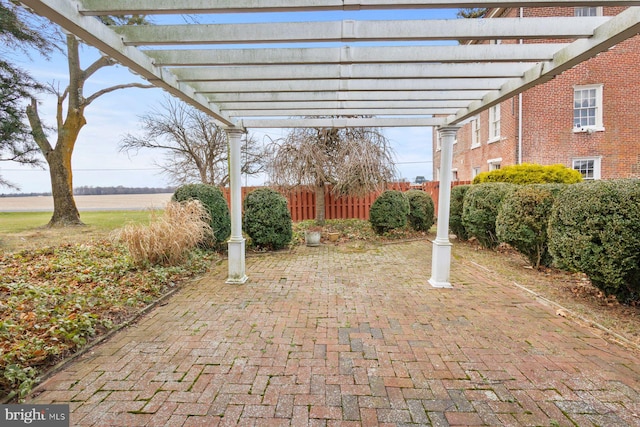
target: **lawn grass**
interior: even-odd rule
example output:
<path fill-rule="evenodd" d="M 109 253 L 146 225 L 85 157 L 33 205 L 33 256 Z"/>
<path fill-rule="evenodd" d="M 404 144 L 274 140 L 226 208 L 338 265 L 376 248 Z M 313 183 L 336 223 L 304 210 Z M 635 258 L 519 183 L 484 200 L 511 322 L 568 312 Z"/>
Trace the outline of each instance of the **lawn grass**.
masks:
<path fill-rule="evenodd" d="M 81 219 L 86 225 L 109 231 L 119 228 L 129 223 L 148 223 L 152 211 L 148 210 L 123 210 L 121 211 L 89 211 L 81 213 Z M 0 212 L 0 234 L 5 234 L 18 233 L 46 226 L 50 219 L 52 214 L 51 212 Z"/>

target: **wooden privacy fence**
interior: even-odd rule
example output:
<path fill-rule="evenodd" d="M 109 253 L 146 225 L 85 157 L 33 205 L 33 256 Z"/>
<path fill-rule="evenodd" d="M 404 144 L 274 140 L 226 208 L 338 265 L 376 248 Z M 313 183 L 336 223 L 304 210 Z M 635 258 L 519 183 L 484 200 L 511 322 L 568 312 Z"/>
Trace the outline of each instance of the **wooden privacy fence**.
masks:
<path fill-rule="evenodd" d="M 325 189 L 325 219 L 369 219 L 369 209 L 381 192 L 373 193 L 363 197 L 357 197 L 345 196 L 337 197 L 332 194 L 330 188 Z M 280 191 L 287 199 L 293 222 L 315 219 L 315 191 L 311 188 L 297 187 L 293 189 Z M 402 182 L 387 185 L 388 189 L 403 191 L 407 191 L 411 189 L 419 189 L 429 194 L 434 202 L 436 215 L 437 217 L 438 204 L 439 182 L 428 182 L 418 185 Z M 243 200 L 247 194 L 261 187 L 242 187 L 242 196 Z M 228 203 L 230 203 L 230 191 L 228 187 L 222 189 Z M 470 184 L 470 181 L 457 181 L 452 183 L 452 187 L 457 185 Z"/>

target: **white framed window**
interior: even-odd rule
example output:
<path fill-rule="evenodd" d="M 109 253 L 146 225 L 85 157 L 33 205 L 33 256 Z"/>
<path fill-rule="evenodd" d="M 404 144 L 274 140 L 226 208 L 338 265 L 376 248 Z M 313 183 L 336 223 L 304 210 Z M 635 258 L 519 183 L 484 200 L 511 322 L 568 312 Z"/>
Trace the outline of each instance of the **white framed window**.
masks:
<path fill-rule="evenodd" d="M 589 157 L 587 158 L 577 158 L 572 160 L 572 168 L 580 172 L 584 180 L 595 180 L 601 178 L 601 157 Z"/>
<path fill-rule="evenodd" d="M 575 7 L 574 10 L 574 16 L 579 17 L 598 16 L 602 16 L 603 12 L 603 11 L 602 7 Z"/>
<path fill-rule="evenodd" d="M 481 173 L 481 168 L 478 166 L 472 168 L 472 178 L 474 178 L 479 174 Z"/>
<path fill-rule="evenodd" d="M 497 104 L 489 109 L 489 143 L 499 141 L 501 132 L 500 129 L 500 104 Z"/>
<path fill-rule="evenodd" d="M 502 158 L 496 158 L 492 159 L 487 160 L 489 172 L 490 171 L 492 171 L 500 169 L 501 167 Z"/>
<path fill-rule="evenodd" d="M 603 100 L 603 84 L 596 85 L 574 86 L 574 93 L 573 120 L 573 126 L 574 132 L 585 132 L 604 131 L 602 106 Z"/>
<path fill-rule="evenodd" d="M 472 119 L 470 123 L 471 127 L 471 148 L 476 148 L 480 146 L 481 145 L 480 134 L 480 120 L 478 116 L 477 116 Z"/>
<path fill-rule="evenodd" d="M 456 168 L 452 169 L 452 181 L 457 181 L 459 180 L 458 175 L 458 170 L 459 169 Z"/>

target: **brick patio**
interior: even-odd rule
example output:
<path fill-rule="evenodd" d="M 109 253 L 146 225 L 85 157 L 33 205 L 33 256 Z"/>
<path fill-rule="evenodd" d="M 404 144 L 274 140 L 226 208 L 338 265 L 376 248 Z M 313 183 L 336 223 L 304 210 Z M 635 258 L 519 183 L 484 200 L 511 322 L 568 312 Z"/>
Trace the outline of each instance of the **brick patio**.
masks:
<path fill-rule="evenodd" d="M 189 285 L 131 327 L 119 333 L 46 382 L 32 403 L 70 403 L 72 426 L 393 426 L 413 425 L 454 426 L 498 425 L 521 426 L 640 426 L 640 365 L 637 353 L 608 342 L 589 329 L 559 315 L 520 288 L 454 256 L 452 268 L 453 289 L 433 289 L 426 283 L 430 275 L 430 242 L 422 241 L 365 248 L 356 245 L 301 247 L 294 252 L 249 257 L 246 264 L 250 282 L 241 286 L 225 285 L 227 263 L 220 264 L 208 276 Z"/>

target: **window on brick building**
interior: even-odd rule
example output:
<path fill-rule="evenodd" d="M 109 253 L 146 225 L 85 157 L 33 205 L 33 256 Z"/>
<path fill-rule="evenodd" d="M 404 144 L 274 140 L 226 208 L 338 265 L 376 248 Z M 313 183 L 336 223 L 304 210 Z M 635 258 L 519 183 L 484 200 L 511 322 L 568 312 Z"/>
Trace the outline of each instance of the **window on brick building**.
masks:
<path fill-rule="evenodd" d="M 458 171 L 457 169 L 453 169 L 452 172 L 452 181 L 458 181 L 459 179 L 458 175 Z"/>
<path fill-rule="evenodd" d="M 481 145 L 480 134 L 480 122 L 479 117 L 475 116 L 470 122 L 471 126 L 471 135 L 472 139 L 471 144 L 471 148 L 479 147 Z"/>
<path fill-rule="evenodd" d="M 602 116 L 602 85 L 590 85 L 586 86 L 574 86 L 573 128 L 575 132 L 594 131 L 604 130 Z"/>
<path fill-rule="evenodd" d="M 574 15 L 578 17 L 585 16 L 585 17 L 590 16 L 602 16 L 603 12 L 602 11 L 602 7 L 575 7 L 574 10 Z"/>
<path fill-rule="evenodd" d="M 592 158 L 587 158 L 573 159 L 572 164 L 573 169 L 577 170 L 581 173 L 584 180 L 595 180 L 601 178 L 600 167 L 601 159 L 598 157 L 594 157 Z"/>
<path fill-rule="evenodd" d="M 500 140 L 500 104 L 494 106 L 489 109 L 489 142 L 494 142 Z"/>
<path fill-rule="evenodd" d="M 479 167 L 473 167 L 472 170 L 472 178 L 474 178 L 479 174 L 481 173 L 481 168 Z"/>
<path fill-rule="evenodd" d="M 501 164 L 502 160 L 501 158 L 498 158 L 494 159 L 489 159 L 487 162 L 489 171 L 492 171 L 497 170 L 501 168 Z"/>

